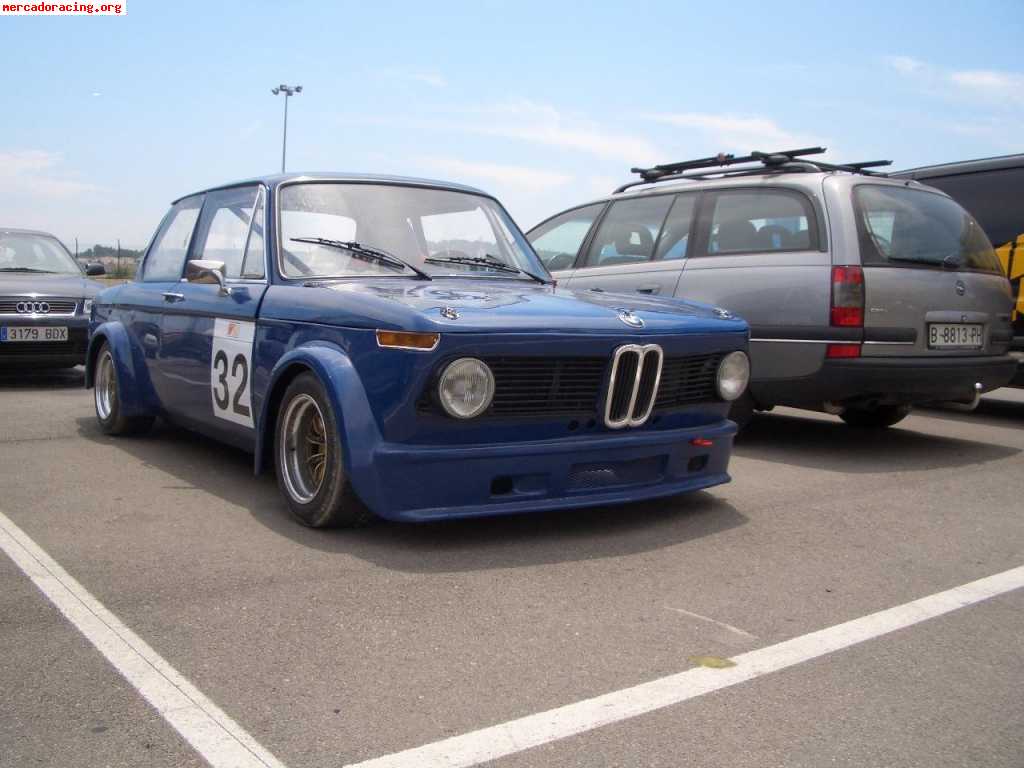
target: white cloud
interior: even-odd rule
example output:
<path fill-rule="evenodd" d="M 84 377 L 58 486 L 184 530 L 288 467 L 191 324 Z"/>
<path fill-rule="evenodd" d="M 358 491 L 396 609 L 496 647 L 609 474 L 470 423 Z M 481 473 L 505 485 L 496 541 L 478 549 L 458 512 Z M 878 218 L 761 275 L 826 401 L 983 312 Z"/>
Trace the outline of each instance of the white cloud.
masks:
<path fill-rule="evenodd" d="M 887 64 L 901 74 L 908 75 L 922 71 L 927 67 L 924 62 L 909 56 L 899 55 L 892 55 L 883 57 Z"/>
<path fill-rule="evenodd" d="M 1007 71 L 979 69 L 963 70 L 946 70 L 908 56 L 886 56 L 884 61 L 902 76 L 916 81 L 925 92 L 962 101 L 975 101 L 980 100 L 1000 102 L 1008 107 L 1024 103 L 1024 73 Z"/>
<path fill-rule="evenodd" d="M 452 127 L 475 133 L 518 140 L 626 161 L 634 164 L 656 162 L 659 154 L 656 148 L 645 138 L 609 130 L 591 121 L 564 114 L 554 106 L 523 100 L 517 100 L 496 105 L 467 110 L 477 118 L 470 122 L 453 123 Z"/>
<path fill-rule="evenodd" d="M 380 70 L 379 74 L 384 77 L 389 79 L 415 83 L 424 84 L 437 89 L 444 88 L 448 85 L 447 80 L 439 73 L 435 71 L 417 71 L 391 68 L 389 69 Z"/>
<path fill-rule="evenodd" d="M 827 142 L 818 136 L 786 130 L 773 120 L 762 116 L 742 116 L 692 112 L 684 113 L 643 115 L 644 119 L 678 128 L 690 129 L 698 132 L 711 144 L 723 150 L 746 152 L 753 150 L 770 151 L 816 146 Z"/>
<path fill-rule="evenodd" d="M 443 88 L 447 86 L 447 81 L 440 74 L 427 72 L 418 72 L 412 74 L 411 77 L 415 80 L 437 88 Z"/>
<path fill-rule="evenodd" d="M 63 178 L 54 172 L 62 162 L 61 155 L 43 150 L 17 150 L 15 151 L 0 152 L 0 182 L 3 186 L 5 195 L 15 197 L 19 196 L 47 200 L 64 200 L 98 190 L 97 186 L 89 183 Z"/>
<path fill-rule="evenodd" d="M 1024 74 L 1012 72 L 989 70 L 963 70 L 949 73 L 949 80 L 955 85 L 976 95 L 1019 103 L 1024 101 Z"/>
<path fill-rule="evenodd" d="M 513 165 L 469 162 L 449 157 L 430 156 L 419 158 L 419 164 L 444 174 L 446 178 L 455 178 L 482 179 L 500 184 L 505 186 L 538 190 L 546 190 L 567 184 L 574 178 L 570 175 L 547 170 Z"/>

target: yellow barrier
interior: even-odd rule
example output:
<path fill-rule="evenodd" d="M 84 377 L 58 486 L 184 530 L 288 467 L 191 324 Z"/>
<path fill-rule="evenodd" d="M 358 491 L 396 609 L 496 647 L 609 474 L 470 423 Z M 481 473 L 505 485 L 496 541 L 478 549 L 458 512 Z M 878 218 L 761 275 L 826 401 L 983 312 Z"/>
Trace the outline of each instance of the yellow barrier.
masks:
<path fill-rule="evenodd" d="M 1011 282 L 1016 297 L 1016 301 L 1012 315 L 1012 319 L 1015 323 L 1019 316 L 1024 315 L 1024 270 L 1024 233 L 1016 238 L 997 248 L 996 253 L 1004 270 Z"/>

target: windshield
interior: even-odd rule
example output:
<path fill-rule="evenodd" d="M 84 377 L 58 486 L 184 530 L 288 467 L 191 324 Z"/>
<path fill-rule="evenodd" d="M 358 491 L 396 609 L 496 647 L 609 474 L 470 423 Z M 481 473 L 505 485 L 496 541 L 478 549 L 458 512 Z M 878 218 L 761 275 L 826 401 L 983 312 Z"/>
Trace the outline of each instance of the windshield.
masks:
<path fill-rule="evenodd" d="M 430 275 L 482 276 L 527 279 L 525 272 L 547 276 L 529 245 L 503 209 L 489 198 L 462 192 L 396 185 L 330 182 L 304 182 L 281 187 L 279 201 L 281 257 L 279 266 L 285 278 L 381 276 L 416 276 L 414 271 L 377 258 L 367 258 L 366 249 L 375 249 L 404 261 Z"/>
<path fill-rule="evenodd" d="M 917 189 L 876 185 L 860 185 L 853 191 L 857 209 L 862 259 L 865 264 L 915 265 L 1002 272 L 991 244 L 977 222 L 955 201 L 942 195 Z"/>
<path fill-rule="evenodd" d="M 10 272 L 15 271 L 37 272 L 82 275 L 81 269 L 60 242 L 50 236 L 27 233 L 5 232 L 0 234 L 0 271 Z"/>

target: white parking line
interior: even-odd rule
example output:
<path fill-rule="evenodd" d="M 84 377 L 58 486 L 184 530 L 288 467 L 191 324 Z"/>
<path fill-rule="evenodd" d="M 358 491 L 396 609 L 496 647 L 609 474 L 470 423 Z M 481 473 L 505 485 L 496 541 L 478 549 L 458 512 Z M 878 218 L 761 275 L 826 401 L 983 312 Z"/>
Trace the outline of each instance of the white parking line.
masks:
<path fill-rule="evenodd" d="M 8 518 L 0 511 L 0 547 L 58 609 L 106 658 L 111 664 L 213 768 L 285 768 L 277 759 L 102 605 Z"/>
<path fill-rule="evenodd" d="M 725 669 L 697 668 L 642 684 L 419 747 L 351 765 L 346 768 L 466 768 L 685 701 L 826 655 L 1014 590 L 1024 587 L 1024 570 L 1022 566 L 923 598 L 770 646 L 731 657 L 736 665 Z"/>

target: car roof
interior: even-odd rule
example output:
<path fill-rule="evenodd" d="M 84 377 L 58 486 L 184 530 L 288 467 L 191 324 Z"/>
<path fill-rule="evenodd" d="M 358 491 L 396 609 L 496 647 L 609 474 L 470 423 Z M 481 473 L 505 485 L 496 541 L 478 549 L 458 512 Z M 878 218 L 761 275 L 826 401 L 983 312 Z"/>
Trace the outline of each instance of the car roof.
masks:
<path fill-rule="evenodd" d="M 775 186 L 802 187 L 809 190 L 820 190 L 821 178 L 826 177 L 845 179 L 855 183 L 862 183 L 866 180 L 876 183 L 906 184 L 906 180 L 893 179 L 887 174 L 862 174 L 839 171 L 800 171 L 784 172 L 765 170 L 764 173 L 747 173 L 740 175 L 704 178 L 685 178 L 645 183 L 620 192 L 615 192 L 572 207 L 577 208 L 619 199 L 680 192 L 690 190 L 742 187 Z"/>
<path fill-rule="evenodd" d="M 293 173 L 265 175 L 218 185 L 195 191 L 174 200 L 172 204 L 189 197 L 218 190 L 263 183 L 272 190 L 283 184 L 302 181 L 326 181 L 389 184 L 399 186 L 417 186 L 480 195 L 493 198 L 491 194 L 471 186 L 439 180 L 391 175 L 342 172 L 297 172 Z"/>
<path fill-rule="evenodd" d="M 895 172 L 890 175 L 900 178 L 925 179 L 946 176 L 1019 167 L 1024 167 L 1024 154 L 1016 154 L 954 162 L 929 166 L 918 167 Z"/>
<path fill-rule="evenodd" d="M 51 233 L 43 231 L 23 228 L 11 227 L 0 227 L 0 233 L 9 234 L 19 234 L 41 236 L 48 237 L 54 239 L 59 239 Z"/>

